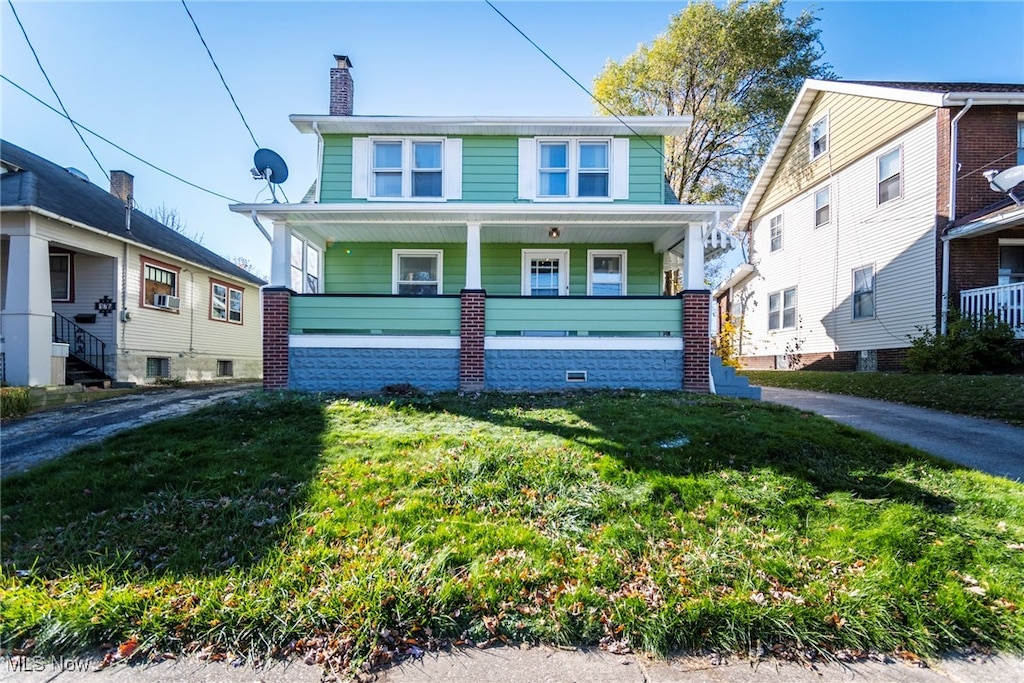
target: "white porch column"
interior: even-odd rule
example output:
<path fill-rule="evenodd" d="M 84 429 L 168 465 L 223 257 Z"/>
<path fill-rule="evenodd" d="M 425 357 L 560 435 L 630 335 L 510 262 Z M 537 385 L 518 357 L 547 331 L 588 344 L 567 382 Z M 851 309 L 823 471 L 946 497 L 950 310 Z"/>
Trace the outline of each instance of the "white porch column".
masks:
<path fill-rule="evenodd" d="M 291 287 L 290 260 L 291 245 L 290 234 L 286 222 L 276 220 L 273 224 L 273 236 L 271 262 L 271 270 L 270 285 L 277 287 Z"/>
<path fill-rule="evenodd" d="M 11 385 L 47 386 L 51 380 L 51 358 L 53 321 L 50 286 L 48 241 L 33 234 L 31 226 L 27 234 L 11 236 L 7 275 L 3 330 L 7 380 Z"/>
<path fill-rule="evenodd" d="M 704 290 L 708 288 L 705 283 L 704 270 L 704 245 L 702 224 L 692 224 L 687 225 L 684 247 L 685 257 L 684 255 L 682 285 L 684 290 Z"/>
<path fill-rule="evenodd" d="M 481 254 L 480 241 L 481 225 L 478 223 L 467 223 L 467 242 L 466 275 L 465 289 L 472 290 L 478 290 L 482 289 L 481 269 Z"/>

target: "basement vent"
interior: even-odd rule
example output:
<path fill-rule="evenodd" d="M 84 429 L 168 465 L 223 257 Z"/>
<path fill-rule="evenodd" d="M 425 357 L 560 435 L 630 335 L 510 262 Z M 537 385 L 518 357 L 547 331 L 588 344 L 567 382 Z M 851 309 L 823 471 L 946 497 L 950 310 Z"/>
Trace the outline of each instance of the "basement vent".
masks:
<path fill-rule="evenodd" d="M 587 371 L 575 370 L 577 371 L 566 371 L 566 382 L 587 382 Z"/>

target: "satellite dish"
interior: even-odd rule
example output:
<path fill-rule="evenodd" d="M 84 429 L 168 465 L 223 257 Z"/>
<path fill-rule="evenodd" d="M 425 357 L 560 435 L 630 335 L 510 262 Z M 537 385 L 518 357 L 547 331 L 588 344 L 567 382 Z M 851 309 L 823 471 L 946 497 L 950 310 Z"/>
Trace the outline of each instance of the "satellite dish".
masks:
<path fill-rule="evenodd" d="M 254 155 L 254 166 L 251 170 L 253 178 L 265 180 L 270 188 L 274 203 L 277 203 L 275 187 L 287 180 L 288 174 L 287 166 L 282 157 L 272 150 L 264 148 L 259 148 Z"/>
<path fill-rule="evenodd" d="M 989 181 L 990 187 L 993 191 L 1003 193 L 1009 196 L 1017 205 L 1021 205 L 1022 201 L 1015 196 L 1012 191 L 1017 185 L 1024 181 L 1024 165 L 1018 165 L 1000 172 L 992 170 L 984 172 L 983 176 Z"/>

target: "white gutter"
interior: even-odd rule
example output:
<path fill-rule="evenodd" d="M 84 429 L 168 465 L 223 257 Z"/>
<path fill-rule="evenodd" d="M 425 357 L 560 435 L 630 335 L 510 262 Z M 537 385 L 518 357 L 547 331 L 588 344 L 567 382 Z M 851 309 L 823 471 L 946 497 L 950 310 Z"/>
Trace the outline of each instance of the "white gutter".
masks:
<path fill-rule="evenodd" d="M 683 135 L 689 129 L 692 121 L 692 116 L 629 116 L 618 118 L 603 116 L 569 117 L 490 117 L 486 116 L 432 117 L 404 116 L 341 116 L 293 114 L 288 119 L 302 133 L 314 133 L 313 123 L 318 123 L 321 134 L 417 134 L 421 133 L 446 134 L 559 135 L 571 134 L 576 135 L 604 134 L 625 135 Z"/>
<path fill-rule="evenodd" d="M 653 217 L 691 221 L 694 214 L 706 216 L 708 221 L 723 215 L 728 216 L 737 212 L 737 207 L 731 205 L 631 204 L 607 202 L 598 204 L 590 203 L 535 202 L 527 204 L 448 202 L 374 202 L 315 204 L 309 203 L 287 204 L 237 204 L 228 206 L 232 212 L 248 214 L 254 211 L 263 216 L 274 217 L 286 217 L 291 214 L 332 215 L 342 216 L 361 213 L 399 216 L 420 213 L 443 215 L 452 214 L 460 216 L 451 220 L 458 223 L 466 215 L 493 216 L 497 215 L 546 216 L 552 214 L 567 216 L 584 216 L 591 215 L 620 217 L 624 216 Z"/>
<path fill-rule="evenodd" d="M 952 224 L 956 218 L 956 175 L 958 170 L 957 153 L 958 121 L 970 110 L 974 103 L 973 99 L 968 97 L 963 107 L 951 121 L 949 164 L 949 187 L 948 224 Z M 949 303 L 949 275 L 950 245 L 949 240 L 943 240 L 942 285 L 940 327 L 940 333 L 944 335 L 947 330 Z"/>

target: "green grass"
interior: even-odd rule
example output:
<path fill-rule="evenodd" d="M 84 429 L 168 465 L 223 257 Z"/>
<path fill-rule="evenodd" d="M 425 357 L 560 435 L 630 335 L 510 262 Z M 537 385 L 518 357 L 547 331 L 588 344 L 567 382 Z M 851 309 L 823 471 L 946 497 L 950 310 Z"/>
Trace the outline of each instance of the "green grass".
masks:
<path fill-rule="evenodd" d="M 741 651 L 758 644 L 790 644 L 822 651 L 875 648 L 932 654 L 974 642 L 1008 651 L 1024 652 L 1024 486 L 948 465 L 807 413 L 772 405 L 676 393 L 444 396 L 392 401 L 261 394 L 127 433 L 4 482 L 0 638 L 7 649 L 34 638 L 38 652 L 68 651 L 136 638 L 146 650 L 190 650 L 202 647 L 265 655 L 318 649 L 338 665 L 380 660 L 401 647 L 496 638 L 563 645 L 619 641 L 653 652 L 708 648 Z"/>
<path fill-rule="evenodd" d="M 851 395 L 913 405 L 960 414 L 998 420 L 1024 427 L 1024 375 L 959 375 L 802 371 L 754 371 L 744 370 L 739 373 L 749 378 L 752 384 Z"/>

